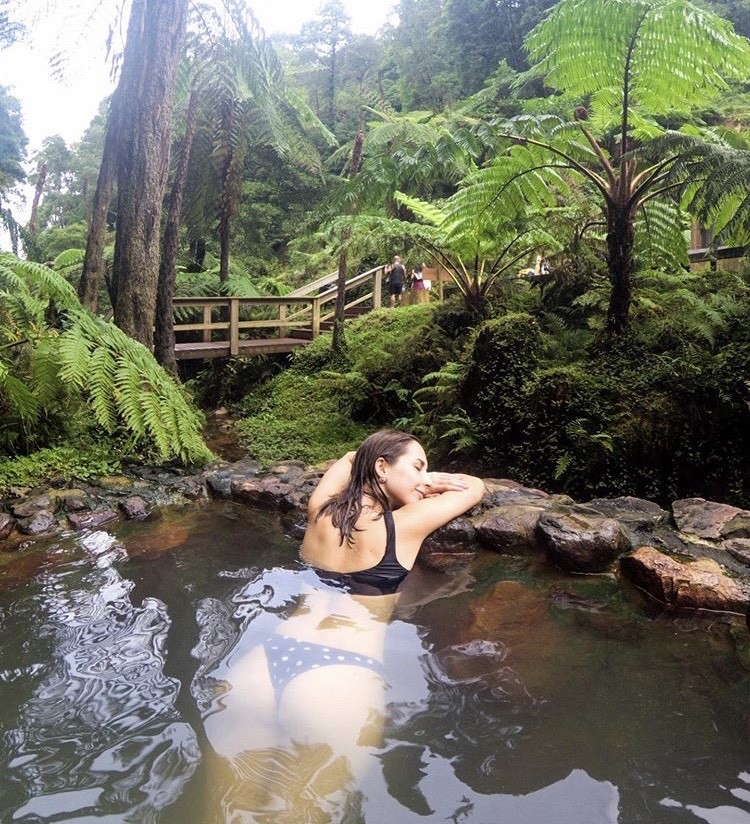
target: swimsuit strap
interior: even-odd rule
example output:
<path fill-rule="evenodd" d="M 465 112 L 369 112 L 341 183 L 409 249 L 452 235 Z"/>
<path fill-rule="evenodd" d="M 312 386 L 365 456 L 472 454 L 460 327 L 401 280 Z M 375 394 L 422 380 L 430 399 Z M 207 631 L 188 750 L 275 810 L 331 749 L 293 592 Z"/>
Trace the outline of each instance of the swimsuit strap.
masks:
<path fill-rule="evenodd" d="M 396 538 L 394 518 L 391 510 L 384 510 L 383 516 L 386 528 L 386 546 L 384 556 L 380 563 L 384 561 L 396 561 Z"/>
<path fill-rule="evenodd" d="M 368 569 L 350 573 L 338 573 L 329 571 L 315 570 L 322 580 L 363 595 L 373 594 L 383 594 L 395 592 L 408 573 L 408 569 L 399 562 L 396 553 L 396 533 L 393 513 L 389 510 L 384 510 L 383 517 L 386 529 L 386 545 L 384 555 L 376 565 Z"/>

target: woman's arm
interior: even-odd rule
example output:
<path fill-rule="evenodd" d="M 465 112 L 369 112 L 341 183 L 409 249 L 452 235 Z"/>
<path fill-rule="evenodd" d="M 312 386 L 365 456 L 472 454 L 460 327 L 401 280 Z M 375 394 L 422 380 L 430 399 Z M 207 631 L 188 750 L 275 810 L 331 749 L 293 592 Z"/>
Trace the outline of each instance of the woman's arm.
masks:
<path fill-rule="evenodd" d="M 481 500 L 486 490 L 481 478 L 464 474 L 430 473 L 427 485 L 427 495 L 423 500 L 408 504 L 395 512 L 400 535 L 412 540 L 423 541 L 430 533 L 471 509 Z"/>
<path fill-rule="evenodd" d="M 343 491 L 349 483 L 355 451 L 351 451 L 331 465 L 321 479 L 310 497 L 308 504 L 308 517 L 315 516 L 320 508 L 332 497 Z"/>

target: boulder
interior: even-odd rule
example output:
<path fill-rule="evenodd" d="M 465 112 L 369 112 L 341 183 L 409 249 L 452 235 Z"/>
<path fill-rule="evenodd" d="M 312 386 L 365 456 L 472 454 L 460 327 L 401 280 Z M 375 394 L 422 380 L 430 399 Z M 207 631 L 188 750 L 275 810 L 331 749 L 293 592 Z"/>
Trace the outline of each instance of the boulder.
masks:
<path fill-rule="evenodd" d="M 625 531 L 617 520 L 596 515 L 591 515 L 580 511 L 556 512 L 547 511 L 541 515 L 537 524 L 537 533 L 551 560 L 564 569 L 579 572 L 601 572 L 607 569 L 616 557 L 630 548 L 630 542 Z"/>
<path fill-rule="evenodd" d="M 737 612 L 746 610 L 750 600 L 747 594 L 734 579 L 730 578 L 716 561 L 706 558 L 689 562 L 684 562 L 660 552 L 652 547 L 644 546 L 620 558 L 620 567 L 623 574 L 636 585 L 661 602 L 677 607 Z"/>
<path fill-rule="evenodd" d="M 58 523 L 52 512 L 45 510 L 40 510 L 29 518 L 21 519 L 18 523 L 18 529 L 23 533 L 29 535 L 39 535 L 53 532 L 58 529 Z"/>
<path fill-rule="evenodd" d="M 12 502 L 9 506 L 11 512 L 17 519 L 30 519 L 39 512 L 44 511 L 54 511 L 55 505 L 49 494 L 42 494 L 28 499 Z"/>
<path fill-rule="evenodd" d="M 721 537 L 729 539 L 746 539 L 750 538 L 750 513 L 746 510 L 741 510 L 725 524 L 721 531 Z"/>
<path fill-rule="evenodd" d="M 231 485 L 234 478 L 229 472 L 219 471 L 206 475 L 206 483 L 209 490 L 215 497 L 226 499 L 232 498 Z"/>
<path fill-rule="evenodd" d="M 206 484 L 202 478 L 198 477 L 188 477 L 178 481 L 174 485 L 174 489 L 184 495 L 186 499 L 195 500 L 207 497 L 207 489 Z"/>
<path fill-rule="evenodd" d="M 647 530 L 666 525 L 669 521 L 670 513 L 652 501 L 630 496 L 621 496 L 610 499 L 597 498 L 590 501 L 585 505 L 595 510 L 605 517 L 617 519 L 622 524 L 631 530 Z"/>
<path fill-rule="evenodd" d="M 232 482 L 256 477 L 260 471 L 260 463 L 247 457 L 231 464 L 223 466 L 205 475 L 205 481 L 208 488 L 217 498 L 232 499 L 232 492 L 231 488 Z"/>
<path fill-rule="evenodd" d="M 493 508 L 500 505 L 512 503 L 521 503 L 548 500 L 551 496 L 542 490 L 525 487 L 513 480 L 489 478 L 484 480 L 486 491 L 481 504 L 483 508 Z"/>
<path fill-rule="evenodd" d="M 66 512 L 81 511 L 87 509 L 91 509 L 91 505 L 89 501 L 87 492 L 79 488 L 68 488 L 59 490 L 54 493 L 55 498 L 62 504 L 63 508 Z"/>
<path fill-rule="evenodd" d="M 14 528 L 16 524 L 16 520 L 9 513 L 0 512 L 0 540 L 7 538 Z"/>
<path fill-rule="evenodd" d="M 120 508 L 127 519 L 132 520 L 142 520 L 149 516 L 150 511 L 147 503 L 141 496 L 130 496 L 119 504 Z"/>
<path fill-rule="evenodd" d="M 102 510 L 82 512 L 71 512 L 67 514 L 67 518 L 72 528 L 78 531 L 85 529 L 96 529 L 100 526 L 118 518 L 117 513 L 111 509 L 102 509 Z"/>
<path fill-rule="evenodd" d="M 750 539 L 746 538 L 732 538 L 734 539 L 725 540 L 722 545 L 725 550 L 744 566 L 750 567 Z"/>
<path fill-rule="evenodd" d="M 453 569 L 467 565 L 476 555 L 475 536 L 475 527 L 470 519 L 462 516 L 450 522 L 431 533 L 423 543 L 419 555 L 420 561 L 430 568 L 442 570 Z"/>
<path fill-rule="evenodd" d="M 475 520 L 477 537 L 484 546 L 501 554 L 523 555 L 542 549 L 536 527 L 540 517 L 546 511 L 545 507 L 521 503 L 496 506 Z"/>
<path fill-rule="evenodd" d="M 265 509 L 275 509 L 283 512 L 303 508 L 303 502 L 301 494 L 292 484 L 281 481 L 274 477 L 265 477 L 263 478 L 252 478 L 241 480 L 232 480 L 231 485 L 231 493 L 234 498 L 254 506 Z"/>
<path fill-rule="evenodd" d="M 276 476 L 280 480 L 291 483 L 298 479 L 307 469 L 306 464 L 299 461 L 290 460 L 286 461 L 281 461 L 273 463 L 269 468 L 269 474 Z"/>
<path fill-rule="evenodd" d="M 702 498 L 688 498 L 673 502 L 672 507 L 673 516 L 679 530 L 684 533 L 696 535 L 704 539 L 719 540 L 722 536 L 722 532 L 729 522 L 741 513 L 750 514 L 734 506 L 708 501 Z M 738 534 L 732 537 L 743 537 Z"/>
<path fill-rule="evenodd" d="M 110 492 L 123 492 L 131 488 L 134 482 L 133 479 L 126 476 L 119 475 L 115 476 L 101 476 L 96 481 L 96 485 Z"/>

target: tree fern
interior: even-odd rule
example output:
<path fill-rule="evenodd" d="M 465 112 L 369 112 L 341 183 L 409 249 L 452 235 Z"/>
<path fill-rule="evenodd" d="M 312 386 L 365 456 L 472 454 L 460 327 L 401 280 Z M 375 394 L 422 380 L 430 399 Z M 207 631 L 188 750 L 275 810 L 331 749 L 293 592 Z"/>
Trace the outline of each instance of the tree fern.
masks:
<path fill-rule="evenodd" d="M 712 99 L 727 87 L 727 80 L 746 80 L 750 66 L 747 40 L 734 32 L 729 22 L 685 0 L 562 0 L 526 39 L 526 46 L 535 69 L 543 73 L 547 84 L 582 99 L 591 99 L 590 114 L 602 128 L 622 122 L 622 106 L 627 105 L 635 112 L 651 115 L 677 111 L 687 111 Z"/>
<path fill-rule="evenodd" d="M 500 181 L 493 181 L 494 168 L 479 170 L 474 185 L 487 185 L 497 191 L 509 181 L 536 176 L 540 186 L 546 185 L 546 169 L 556 169 L 561 177 L 569 176 L 582 182 L 600 205 L 607 223 L 607 260 L 611 289 L 607 317 L 608 332 L 615 335 L 626 332 L 633 292 L 635 216 L 646 201 L 678 193 L 691 183 L 701 151 L 701 140 L 692 135 L 693 146 L 687 146 L 687 134 L 673 151 L 659 154 L 661 136 L 666 132 L 657 117 L 689 112 L 718 95 L 730 80 L 747 78 L 750 68 L 750 43 L 732 31 L 731 24 L 685 0 L 561 0 L 526 39 L 533 74 L 542 75 L 546 84 L 562 93 L 569 108 L 566 125 L 548 117 L 535 124 L 532 118 L 509 121 L 502 134 L 516 146 L 533 150 L 529 155 L 511 151 L 498 156 L 493 165 L 501 170 Z M 707 134 L 703 142 L 705 163 L 716 156 L 715 135 Z M 707 211 L 716 201 L 707 192 L 701 203 Z M 662 252 L 672 245 L 668 238 L 660 244 Z M 666 229 L 667 223 L 651 222 L 652 227 Z M 657 245 L 653 235 L 650 252 L 659 252 Z M 570 139 L 574 129 L 579 137 Z"/>
<path fill-rule="evenodd" d="M 501 275 L 514 268 L 537 249 L 553 250 L 559 247 L 559 243 L 547 230 L 540 218 L 541 212 L 519 201 L 511 205 L 505 204 L 502 209 L 488 209 L 470 186 L 466 186 L 440 205 L 421 201 L 397 192 L 397 200 L 406 206 L 417 216 L 435 225 L 433 240 L 423 239 L 424 247 L 449 273 L 463 295 L 468 307 L 482 315 L 487 298 Z"/>

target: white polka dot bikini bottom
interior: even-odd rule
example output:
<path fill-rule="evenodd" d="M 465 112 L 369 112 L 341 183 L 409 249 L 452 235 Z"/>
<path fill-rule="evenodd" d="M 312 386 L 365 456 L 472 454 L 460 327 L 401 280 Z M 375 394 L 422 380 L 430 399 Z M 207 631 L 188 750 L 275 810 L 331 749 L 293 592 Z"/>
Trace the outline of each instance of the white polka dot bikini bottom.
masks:
<path fill-rule="evenodd" d="M 317 644 L 281 635 L 272 635 L 263 642 L 271 678 L 278 700 L 289 682 L 298 675 L 317 668 L 334 665 L 342 665 L 357 666 L 369 669 L 384 678 L 384 669 L 382 663 L 366 655 Z"/>

